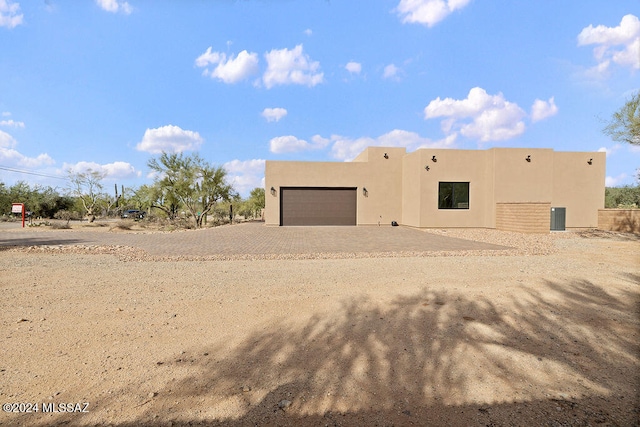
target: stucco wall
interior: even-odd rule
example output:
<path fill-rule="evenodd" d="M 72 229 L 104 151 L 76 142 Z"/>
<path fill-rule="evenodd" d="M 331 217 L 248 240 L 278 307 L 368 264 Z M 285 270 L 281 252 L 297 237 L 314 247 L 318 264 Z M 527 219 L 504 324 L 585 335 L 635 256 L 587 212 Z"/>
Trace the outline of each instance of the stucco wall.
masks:
<path fill-rule="evenodd" d="M 421 197 L 422 187 L 420 178 L 422 174 L 424 165 L 420 164 L 421 158 L 420 150 L 404 156 L 403 163 L 403 182 L 402 191 L 403 195 L 402 202 L 402 217 L 401 224 L 414 227 L 420 227 L 421 221 L 420 217 L 421 213 Z"/>
<path fill-rule="evenodd" d="M 640 209 L 602 209 L 598 211 L 598 229 L 609 231 L 629 232 L 631 233 L 640 234 Z"/>
<path fill-rule="evenodd" d="M 268 225 L 278 225 L 280 220 L 280 187 L 357 187 L 357 223 L 361 225 L 388 224 L 392 221 L 415 227 L 477 227 L 488 228 L 505 227 L 505 218 L 497 218 L 498 204 L 518 203 L 566 208 L 566 228 L 589 228 L 598 226 L 598 209 L 604 208 L 605 153 L 585 152 L 555 152 L 551 149 L 499 148 L 479 150 L 420 149 L 408 154 L 404 148 L 380 147 L 369 147 L 352 162 L 292 162 L 266 161 L 266 211 L 265 220 Z M 439 182 L 469 182 L 469 209 L 438 209 Z M 542 211 L 534 210 L 534 227 L 522 220 L 524 228 L 542 230 Z M 550 211 L 544 212 L 545 232 L 549 231 Z M 271 187 L 275 188 L 275 195 L 271 194 Z M 518 214 L 526 215 L 525 209 Z"/>
<path fill-rule="evenodd" d="M 357 187 L 357 224 L 362 225 L 389 224 L 393 221 L 402 222 L 402 161 L 406 152 L 406 148 L 392 148 L 370 147 L 359 157 L 360 161 L 348 162 L 301 162 L 267 161 L 265 165 L 265 224 L 270 225 L 280 225 L 280 187 Z M 362 189 L 367 188 L 366 197 Z M 273 186 L 275 195 L 270 191 Z M 387 159 L 383 156 L 387 152 Z"/>
<path fill-rule="evenodd" d="M 366 163 L 358 163 L 365 165 L 365 177 L 362 182 L 367 189 L 367 196 L 358 200 L 358 225 L 372 225 L 377 224 L 390 225 L 391 221 L 402 222 L 402 214 L 403 159 L 406 153 L 406 148 L 374 147 L 368 147 Z M 386 152 L 387 158 L 383 157 Z"/>
<path fill-rule="evenodd" d="M 415 152 L 419 156 L 420 186 L 420 222 L 419 227 L 489 227 L 491 219 L 489 209 L 493 209 L 491 193 L 492 189 L 490 166 L 487 162 L 488 156 L 487 151 L 471 150 L 426 149 Z M 439 182 L 469 182 L 469 209 L 438 209 L 438 203 Z M 434 155 L 437 161 L 431 160 Z M 429 166 L 429 170 L 425 170 L 425 166 Z"/>
<path fill-rule="evenodd" d="M 507 231 L 513 231 L 525 233 L 550 233 L 550 203 L 497 203 L 495 208 L 496 212 L 496 229 Z"/>
<path fill-rule="evenodd" d="M 534 202 L 550 202 L 552 195 L 553 165 L 553 149 L 525 149 L 517 148 L 503 149 L 495 148 L 488 150 L 493 160 L 494 174 L 494 191 L 495 203 Z M 525 160 L 530 155 L 531 162 Z"/>
<path fill-rule="evenodd" d="M 598 209 L 604 209 L 605 193 L 606 153 L 600 152 L 555 152 L 554 157 L 553 182 L 553 192 L 551 202 L 553 207 L 566 207 L 566 222 L 567 228 L 598 228 Z M 587 163 L 591 158 L 591 164 Z"/>

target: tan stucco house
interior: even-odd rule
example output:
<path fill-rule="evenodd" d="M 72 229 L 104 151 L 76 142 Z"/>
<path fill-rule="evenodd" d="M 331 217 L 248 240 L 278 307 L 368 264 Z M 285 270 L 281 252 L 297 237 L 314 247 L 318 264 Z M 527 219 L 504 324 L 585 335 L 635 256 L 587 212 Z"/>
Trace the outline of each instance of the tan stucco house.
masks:
<path fill-rule="evenodd" d="M 557 152 L 552 149 L 496 148 L 485 150 L 421 149 L 408 153 L 405 148 L 389 147 L 369 147 L 351 162 L 315 162 L 267 161 L 265 173 L 266 200 L 265 221 L 267 225 L 389 225 L 394 221 L 401 225 L 423 228 L 475 227 L 539 233 L 568 228 L 596 228 L 598 224 L 598 209 L 604 208 L 605 166 L 605 152 Z"/>

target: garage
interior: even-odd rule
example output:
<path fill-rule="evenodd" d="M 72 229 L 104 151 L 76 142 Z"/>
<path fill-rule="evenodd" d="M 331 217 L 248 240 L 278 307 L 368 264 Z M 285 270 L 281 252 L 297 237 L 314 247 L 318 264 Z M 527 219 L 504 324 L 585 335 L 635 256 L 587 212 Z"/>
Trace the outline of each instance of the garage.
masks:
<path fill-rule="evenodd" d="M 357 197 L 356 188 L 314 187 L 280 187 L 280 226 L 287 226 L 347 225 L 356 225 L 357 205 Z"/>

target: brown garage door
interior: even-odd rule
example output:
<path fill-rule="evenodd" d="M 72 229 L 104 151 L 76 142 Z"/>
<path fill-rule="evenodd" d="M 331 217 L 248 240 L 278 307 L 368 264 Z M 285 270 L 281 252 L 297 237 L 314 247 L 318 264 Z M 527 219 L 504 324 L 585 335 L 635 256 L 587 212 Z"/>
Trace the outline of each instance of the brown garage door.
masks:
<path fill-rule="evenodd" d="M 280 225 L 286 226 L 307 225 L 356 225 L 356 209 L 357 203 L 356 188 L 323 188 L 311 187 L 299 188 L 285 187 L 280 189 Z"/>

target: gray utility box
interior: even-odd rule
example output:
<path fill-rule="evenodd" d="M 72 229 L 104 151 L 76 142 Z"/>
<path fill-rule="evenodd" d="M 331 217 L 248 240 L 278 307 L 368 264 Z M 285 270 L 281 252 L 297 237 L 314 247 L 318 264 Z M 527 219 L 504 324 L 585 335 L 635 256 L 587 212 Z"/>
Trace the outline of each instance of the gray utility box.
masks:
<path fill-rule="evenodd" d="M 551 210 L 550 231 L 565 231 L 566 213 L 566 207 L 552 207 Z"/>

